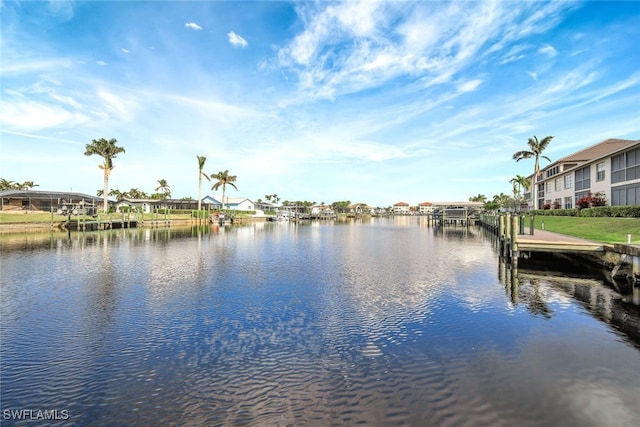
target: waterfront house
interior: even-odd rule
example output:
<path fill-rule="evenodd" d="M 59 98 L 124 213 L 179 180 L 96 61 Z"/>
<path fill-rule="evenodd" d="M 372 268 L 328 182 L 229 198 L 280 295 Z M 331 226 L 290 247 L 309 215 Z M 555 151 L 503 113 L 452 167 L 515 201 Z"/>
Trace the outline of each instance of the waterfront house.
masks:
<path fill-rule="evenodd" d="M 19 210 L 37 210 L 51 212 L 52 210 L 57 213 L 76 212 L 80 209 L 85 209 L 88 213 L 92 214 L 103 208 L 103 199 L 101 198 L 81 193 L 50 191 L 20 190 L 2 190 L 0 193 L 0 206 L 2 211 Z"/>
<path fill-rule="evenodd" d="M 410 213 L 410 206 L 408 203 L 404 202 L 400 201 L 402 202 L 398 202 L 393 205 L 393 213 L 397 215 L 409 215 Z"/>
<path fill-rule="evenodd" d="M 418 205 L 418 213 L 421 215 L 427 215 L 432 214 L 434 209 L 433 204 L 434 203 L 428 202 L 423 202 Z"/>
<path fill-rule="evenodd" d="M 224 206 L 225 209 L 243 211 L 252 211 L 256 210 L 255 203 L 249 199 L 244 197 L 225 197 L 225 201 Z M 211 204 L 212 208 L 217 209 L 222 209 L 222 201 L 214 196 L 207 196 L 202 199 L 203 203 Z"/>
<path fill-rule="evenodd" d="M 316 205 L 311 207 L 311 215 L 314 217 L 323 217 L 334 216 L 335 214 L 331 206 L 327 205 Z"/>
<path fill-rule="evenodd" d="M 373 212 L 373 208 L 364 203 L 354 203 L 356 204 L 349 205 L 347 208 L 349 213 L 357 215 L 367 214 L 371 214 Z"/>
<path fill-rule="evenodd" d="M 575 208 L 577 201 L 591 193 L 599 193 L 605 197 L 607 205 L 615 206 L 624 205 L 640 205 L 640 140 L 608 139 L 599 143 L 561 158 L 542 169 L 536 179 L 532 197 L 532 191 L 525 193 L 525 197 L 531 206 L 537 209 L 542 209 L 546 206 L 568 209 Z M 530 181 L 534 175 L 529 175 Z"/>
<path fill-rule="evenodd" d="M 146 199 L 124 198 L 120 198 L 115 204 L 116 212 L 121 212 L 125 208 L 144 213 L 150 213 L 154 210 L 162 208 L 161 204 L 162 200 L 156 199 Z"/>

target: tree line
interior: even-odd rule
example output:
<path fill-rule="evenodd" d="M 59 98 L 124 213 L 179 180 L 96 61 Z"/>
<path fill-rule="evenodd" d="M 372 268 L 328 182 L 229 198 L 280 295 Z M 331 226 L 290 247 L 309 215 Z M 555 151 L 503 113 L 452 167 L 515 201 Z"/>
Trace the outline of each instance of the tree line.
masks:
<path fill-rule="evenodd" d="M 490 200 L 483 194 L 469 197 L 469 201 L 484 203 L 485 210 L 497 210 L 501 208 L 512 208 L 517 211 L 525 202 L 524 193 L 530 189 L 535 187 L 535 180 L 540 177 L 540 159 L 544 159 L 551 162 L 550 158 L 542 154 L 554 137 L 552 136 L 547 136 L 540 140 L 535 135 L 527 140 L 528 149 L 517 151 L 511 158 L 517 162 L 524 159 L 534 158 L 534 170 L 531 180 L 524 176 L 518 174 L 508 182 L 512 185 L 512 196 L 502 193 L 496 195 Z"/>
<path fill-rule="evenodd" d="M 0 178 L 0 190 L 31 190 L 35 187 L 40 186 L 32 181 L 26 181 L 21 183 L 8 180 L 4 178 Z"/>
<path fill-rule="evenodd" d="M 105 213 L 108 208 L 108 196 L 119 198 L 152 198 L 165 199 L 171 196 L 170 186 L 165 179 L 158 180 L 158 187 L 154 190 L 157 192 L 149 196 L 144 192 L 137 189 L 133 188 L 127 192 L 121 192 L 118 190 L 113 190 L 109 191 L 108 186 L 109 178 L 115 166 L 113 162 L 117 155 L 126 152 L 125 148 L 118 146 L 115 138 L 109 139 L 102 138 L 98 139 L 93 139 L 91 143 L 86 145 L 84 154 L 87 156 L 97 155 L 103 158 L 103 162 L 98 166 L 103 172 L 103 189 L 98 191 L 98 196 L 103 196 L 104 199 L 103 206 Z M 206 157 L 202 156 L 196 156 L 198 163 L 198 210 L 201 210 L 201 189 L 203 177 L 210 181 L 214 179 L 216 180 L 211 189 L 216 191 L 222 186 L 222 207 L 224 210 L 225 204 L 226 185 L 230 185 L 237 190 L 237 186 L 234 183 L 238 177 L 234 175 L 230 175 L 228 170 L 222 171 L 215 174 L 208 175 L 203 171 L 206 161 Z"/>

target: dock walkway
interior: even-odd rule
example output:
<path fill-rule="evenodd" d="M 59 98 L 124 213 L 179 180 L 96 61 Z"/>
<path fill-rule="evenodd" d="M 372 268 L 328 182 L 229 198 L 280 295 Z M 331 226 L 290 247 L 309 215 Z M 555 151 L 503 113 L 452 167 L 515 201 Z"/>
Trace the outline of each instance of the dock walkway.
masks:
<path fill-rule="evenodd" d="M 608 249 L 612 250 L 613 246 L 576 237 L 565 235 L 559 233 L 536 229 L 533 235 L 530 234 L 530 229 L 525 227 L 525 234 L 521 234 L 517 235 L 517 250 L 522 251 L 557 252 L 602 252 Z"/>

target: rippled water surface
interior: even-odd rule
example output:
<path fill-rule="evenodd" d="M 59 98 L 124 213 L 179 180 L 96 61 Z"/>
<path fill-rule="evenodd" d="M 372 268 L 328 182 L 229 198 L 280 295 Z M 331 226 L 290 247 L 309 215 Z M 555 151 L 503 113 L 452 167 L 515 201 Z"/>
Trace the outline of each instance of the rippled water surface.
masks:
<path fill-rule="evenodd" d="M 59 425 L 356 425 L 477 426 L 636 426 L 640 421 L 640 352 L 637 311 L 621 302 L 613 291 L 597 281 L 555 278 L 523 274 L 515 276 L 501 264 L 489 238 L 476 228 L 434 228 L 412 217 L 359 222 L 306 224 L 264 223 L 220 229 L 144 229 L 89 233 L 1 236 L 1 387 L 2 425 L 38 425 L 38 421 L 15 421 L 11 411 L 58 411 Z"/>

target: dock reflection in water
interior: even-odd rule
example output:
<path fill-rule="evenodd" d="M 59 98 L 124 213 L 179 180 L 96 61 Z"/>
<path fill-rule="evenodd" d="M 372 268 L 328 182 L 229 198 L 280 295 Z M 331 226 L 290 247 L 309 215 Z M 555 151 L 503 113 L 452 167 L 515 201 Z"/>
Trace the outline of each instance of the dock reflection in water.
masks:
<path fill-rule="evenodd" d="M 414 217 L 310 224 L 268 223 L 222 228 L 137 229 L 31 237 L 1 236 L 1 409 L 68 410 L 69 419 L 59 424 L 88 425 L 411 425 L 535 426 L 544 425 L 582 426 L 633 425 L 640 417 L 640 348 L 632 324 L 633 310 L 618 316 L 618 297 L 599 284 L 518 274 L 514 282 L 502 268 L 491 241 L 475 229 L 436 229 Z"/>

